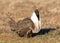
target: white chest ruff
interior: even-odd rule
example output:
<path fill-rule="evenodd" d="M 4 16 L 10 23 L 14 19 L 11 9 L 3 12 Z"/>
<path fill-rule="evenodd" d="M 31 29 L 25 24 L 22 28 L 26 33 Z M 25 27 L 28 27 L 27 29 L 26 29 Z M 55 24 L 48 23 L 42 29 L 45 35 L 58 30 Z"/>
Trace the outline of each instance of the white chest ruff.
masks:
<path fill-rule="evenodd" d="M 31 18 L 31 19 L 33 22 L 35 26 L 35 29 L 31 31 L 34 33 L 38 33 L 40 30 L 39 26 L 40 28 L 39 23 L 40 23 L 37 16 L 36 16 L 35 12 L 33 12 Z"/>

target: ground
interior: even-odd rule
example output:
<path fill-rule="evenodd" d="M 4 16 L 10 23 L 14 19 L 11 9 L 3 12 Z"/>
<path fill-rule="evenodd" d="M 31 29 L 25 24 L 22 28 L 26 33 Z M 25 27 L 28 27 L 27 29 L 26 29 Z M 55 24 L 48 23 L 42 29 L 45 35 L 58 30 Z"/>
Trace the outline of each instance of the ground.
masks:
<path fill-rule="evenodd" d="M 0 43 L 60 43 L 60 36 L 59 38 L 60 34 L 60 0 L 0 0 Z M 23 37 L 24 38 L 19 37 L 16 33 L 11 32 L 8 22 L 9 20 L 8 16 L 15 20 L 16 22 L 24 18 L 31 16 L 32 12 L 35 8 L 38 8 L 39 10 L 41 21 L 41 29 L 40 34 L 38 34 L 34 37 L 29 38 Z"/>

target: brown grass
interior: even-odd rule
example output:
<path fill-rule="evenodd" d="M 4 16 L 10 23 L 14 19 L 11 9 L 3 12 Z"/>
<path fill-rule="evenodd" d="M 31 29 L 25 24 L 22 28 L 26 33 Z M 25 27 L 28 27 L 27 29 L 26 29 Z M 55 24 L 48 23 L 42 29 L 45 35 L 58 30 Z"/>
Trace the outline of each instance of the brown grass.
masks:
<path fill-rule="evenodd" d="M 60 0 L 0 0 L 0 43 L 60 43 L 60 36 L 59 38 L 60 34 L 60 29 L 55 28 L 58 27 L 60 27 Z M 38 35 L 32 38 L 25 38 L 27 37 L 22 38 L 20 37 L 16 34 L 10 31 L 10 28 L 8 23 L 9 19 L 7 16 L 7 15 L 10 15 L 11 19 L 12 17 L 17 23 L 17 21 L 27 17 L 30 16 L 31 16 L 31 14 L 33 10 L 34 9 L 37 8 L 38 8 L 41 15 L 40 14 L 42 22 L 41 25 L 42 23 L 42 28 L 54 28 L 57 30 L 51 31 L 43 35 Z M 9 14 L 8 13 L 9 11 Z"/>

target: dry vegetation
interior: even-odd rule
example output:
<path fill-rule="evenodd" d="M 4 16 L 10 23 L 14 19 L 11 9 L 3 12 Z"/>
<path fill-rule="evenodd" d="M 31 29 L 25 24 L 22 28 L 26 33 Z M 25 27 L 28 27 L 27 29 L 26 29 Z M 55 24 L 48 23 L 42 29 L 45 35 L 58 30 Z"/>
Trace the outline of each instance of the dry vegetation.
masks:
<path fill-rule="evenodd" d="M 0 43 L 60 43 L 60 0 L 0 0 Z M 40 16 L 41 16 L 41 20 L 42 22 L 41 21 L 42 29 L 46 29 L 47 31 L 51 29 L 54 29 L 55 28 L 56 30 L 52 30 L 48 32 L 46 34 L 41 34 L 31 38 L 26 38 L 26 37 L 23 37 L 23 38 L 19 37 L 16 33 L 11 32 L 8 22 L 9 21 L 9 18 L 7 17 L 7 15 L 10 15 L 11 18 L 13 18 L 17 22 L 19 20 L 23 19 L 23 18 L 26 18 L 26 17 L 30 16 L 34 8 L 38 8 L 41 15 Z M 44 31 L 41 31 L 42 33 L 44 33 Z M 57 27 L 57 28 L 56 27 Z M 48 29 L 48 30 L 47 29 Z"/>

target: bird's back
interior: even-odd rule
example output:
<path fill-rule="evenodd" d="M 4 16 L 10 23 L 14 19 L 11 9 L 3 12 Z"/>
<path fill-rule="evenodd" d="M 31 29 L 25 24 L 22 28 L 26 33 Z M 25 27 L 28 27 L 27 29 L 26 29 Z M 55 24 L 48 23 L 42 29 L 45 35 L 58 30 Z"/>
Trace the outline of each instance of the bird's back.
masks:
<path fill-rule="evenodd" d="M 27 18 L 26 19 L 18 21 L 18 23 L 17 24 L 19 29 L 22 28 L 20 29 L 25 28 L 32 27 L 34 30 L 34 24 L 31 19 Z"/>

